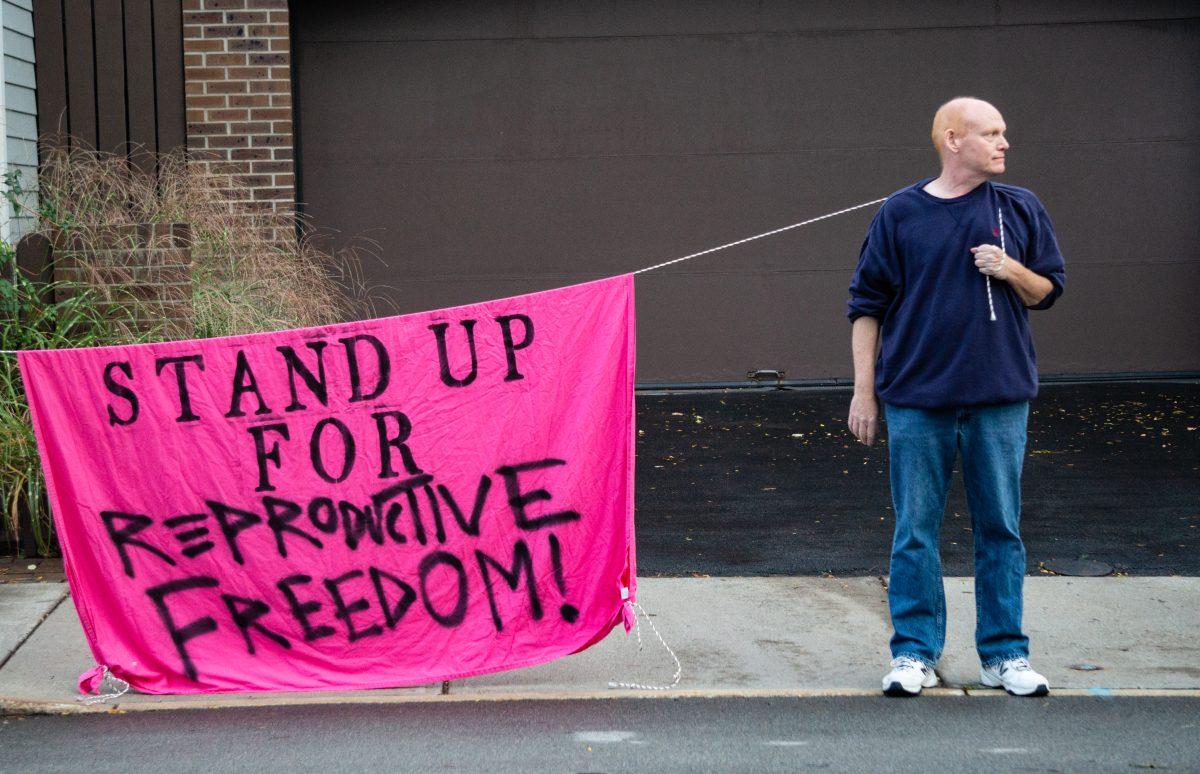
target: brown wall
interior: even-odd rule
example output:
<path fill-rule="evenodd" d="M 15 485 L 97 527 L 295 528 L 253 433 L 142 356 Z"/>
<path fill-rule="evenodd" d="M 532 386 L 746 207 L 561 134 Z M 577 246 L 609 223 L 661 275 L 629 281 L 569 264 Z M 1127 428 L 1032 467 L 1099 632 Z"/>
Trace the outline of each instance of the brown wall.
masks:
<path fill-rule="evenodd" d="M 279 225 L 271 228 L 273 238 L 282 243 L 295 238 L 295 226 L 286 216 L 295 206 L 291 102 L 290 32 L 287 0 L 89 0 L 34 0 L 39 132 L 56 140 L 111 152 L 126 153 L 143 165 L 151 163 L 149 154 L 186 148 L 195 161 L 239 184 L 230 188 L 230 200 L 246 211 L 280 213 Z"/>
<path fill-rule="evenodd" d="M 967 92 L 993 100 L 1005 112 L 1014 145 L 1006 181 L 1034 188 L 1051 211 L 1068 261 L 1068 292 L 1053 311 L 1034 316 L 1043 373 L 1200 371 L 1200 326 L 1193 322 L 1200 272 L 1200 12 L 1195 2 L 888 2 L 873 0 L 832 3 L 647 2 L 616 7 L 582 1 L 539 8 L 518 0 L 440 3 L 237 0 L 162 0 L 34 0 L 40 132 L 60 129 L 105 150 L 191 148 L 256 189 L 246 207 L 290 209 L 293 182 L 314 225 L 376 240 L 383 262 L 366 262 L 367 277 L 396 311 L 411 311 L 536 290 L 629 270 L 880 196 L 937 170 L 925 140 L 930 113 L 947 96 Z M 739 381 L 750 368 L 785 368 L 790 378 L 846 378 L 850 371 L 842 306 L 869 210 L 638 277 L 640 382 Z M 296 86 L 298 175 L 294 178 L 290 111 Z M 295 43 L 282 33 L 291 16 Z"/>
<path fill-rule="evenodd" d="M 68 297 L 89 286 L 99 307 L 132 331 L 151 331 L 164 338 L 188 338 L 194 335 L 192 306 L 191 254 L 189 226 L 183 223 L 147 223 L 117 227 L 82 244 L 73 244 L 61 234 L 54 235 L 58 242 L 54 249 L 53 280 L 60 285 L 54 290 L 58 299 Z"/>
<path fill-rule="evenodd" d="M 1042 373 L 1200 371 L 1200 330 L 1194 310 L 1200 287 L 1200 19 L 1195 2 L 995 2 L 647 2 L 632 4 L 490 2 L 337 4 L 293 1 L 299 198 L 316 225 L 375 239 L 385 260 L 365 267 L 398 311 L 412 311 L 531 291 L 637 268 L 881 196 L 937 170 L 926 137 L 936 105 L 955 94 L 974 94 L 994 101 L 1007 117 L 1013 147 L 1005 181 L 1035 189 L 1049 209 L 1068 260 L 1068 291 L 1055 309 L 1035 316 Z M 638 278 L 639 382 L 739 381 L 752 368 L 786 368 L 789 378 L 846 378 L 850 370 L 844 298 L 870 212 L 863 211 Z"/>
<path fill-rule="evenodd" d="M 295 224 L 288 216 L 295 208 L 294 148 L 292 118 L 292 89 L 289 14 L 286 0 L 183 0 L 184 78 L 186 82 L 187 144 L 191 157 L 230 187 L 229 199 L 243 212 L 274 213 L 264 236 L 284 245 L 295 238 Z"/>
<path fill-rule="evenodd" d="M 33 0 L 39 133 L 44 136 L 59 133 L 94 149 L 127 154 L 144 163 L 136 151 L 167 152 L 185 145 L 180 3 L 167 0 Z"/>

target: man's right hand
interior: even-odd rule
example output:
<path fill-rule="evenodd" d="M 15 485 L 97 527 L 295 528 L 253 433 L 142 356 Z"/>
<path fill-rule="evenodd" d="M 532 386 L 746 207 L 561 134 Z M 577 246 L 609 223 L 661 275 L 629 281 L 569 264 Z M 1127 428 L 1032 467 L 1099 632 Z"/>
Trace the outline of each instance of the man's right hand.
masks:
<path fill-rule="evenodd" d="M 874 393 L 860 393 L 856 391 L 850 405 L 848 420 L 849 429 L 856 438 L 862 443 L 869 446 L 873 444 L 877 435 L 879 423 L 879 410 L 877 398 Z"/>
<path fill-rule="evenodd" d="M 859 441 L 869 446 L 873 444 L 878 430 L 880 412 L 875 391 L 875 362 L 879 349 L 881 325 L 878 319 L 864 315 L 854 320 L 852 331 L 852 350 L 854 366 L 855 387 L 848 418 L 849 429 Z"/>

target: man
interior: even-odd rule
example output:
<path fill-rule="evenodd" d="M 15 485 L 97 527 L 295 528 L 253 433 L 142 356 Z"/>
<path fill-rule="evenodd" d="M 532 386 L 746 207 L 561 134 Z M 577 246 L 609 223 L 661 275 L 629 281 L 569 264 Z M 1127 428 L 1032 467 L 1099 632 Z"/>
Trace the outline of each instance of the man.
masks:
<path fill-rule="evenodd" d="M 1028 639 L 1021 630 L 1025 552 L 1019 533 L 1021 467 L 1024 453 L 1029 400 L 1037 394 L 1037 374 L 1027 310 L 1049 308 L 1064 289 L 1064 265 L 1048 216 L 1038 199 L 1028 190 L 990 181 L 1005 170 L 1006 124 L 992 105 L 974 98 L 957 98 L 940 107 L 933 121 L 932 139 L 941 159 L 941 176 L 920 181 L 893 194 L 878 212 L 869 229 L 849 292 L 855 389 L 848 416 L 849 429 L 862 444 L 873 444 L 878 430 L 881 400 L 886 406 L 890 460 L 890 481 L 896 519 L 888 591 L 894 634 L 891 639 L 892 667 L 882 682 L 887 696 L 911 696 L 939 683 L 934 669 L 944 647 L 946 615 L 939 549 L 939 533 L 956 455 L 960 454 L 975 543 L 976 646 L 981 662 L 981 683 L 1020 695 L 1046 695 L 1049 683 L 1029 665 Z"/>

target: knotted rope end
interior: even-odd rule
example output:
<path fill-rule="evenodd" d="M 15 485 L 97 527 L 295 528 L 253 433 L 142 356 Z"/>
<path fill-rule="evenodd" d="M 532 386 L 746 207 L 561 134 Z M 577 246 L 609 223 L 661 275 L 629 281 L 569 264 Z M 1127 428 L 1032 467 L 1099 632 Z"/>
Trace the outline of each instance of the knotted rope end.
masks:
<path fill-rule="evenodd" d="M 107 665 L 99 665 L 82 674 L 78 681 L 79 692 L 84 695 L 76 699 L 82 703 L 88 705 L 107 702 L 120 697 L 130 690 L 130 683 L 114 675 Z M 107 683 L 109 693 L 102 692 Z M 113 690 L 115 686 L 119 686 L 118 690 Z M 98 694 L 93 696 L 88 694 Z"/>

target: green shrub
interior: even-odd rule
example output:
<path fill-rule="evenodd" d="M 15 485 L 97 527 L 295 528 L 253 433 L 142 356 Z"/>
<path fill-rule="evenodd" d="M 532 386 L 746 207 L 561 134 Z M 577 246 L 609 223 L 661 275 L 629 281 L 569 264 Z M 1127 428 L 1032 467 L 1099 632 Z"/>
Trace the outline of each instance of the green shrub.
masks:
<path fill-rule="evenodd" d="M 48 349 L 128 343 L 147 340 L 153 336 L 153 331 L 138 332 L 120 324 L 111 307 L 97 305 L 98 293 L 92 289 L 82 289 L 61 300 L 56 300 L 57 284 L 35 281 L 25 276 L 17 267 L 15 251 L 9 243 L 0 243 L 0 350 Z M 10 543 L 18 543 L 22 515 L 27 518 L 38 552 L 47 556 L 54 548 L 53 523 L 46 511 L 44 487 L 39 459 L 16 357 L 0 354 L 0 504 L 3 508 L 5 536 Z"/>

